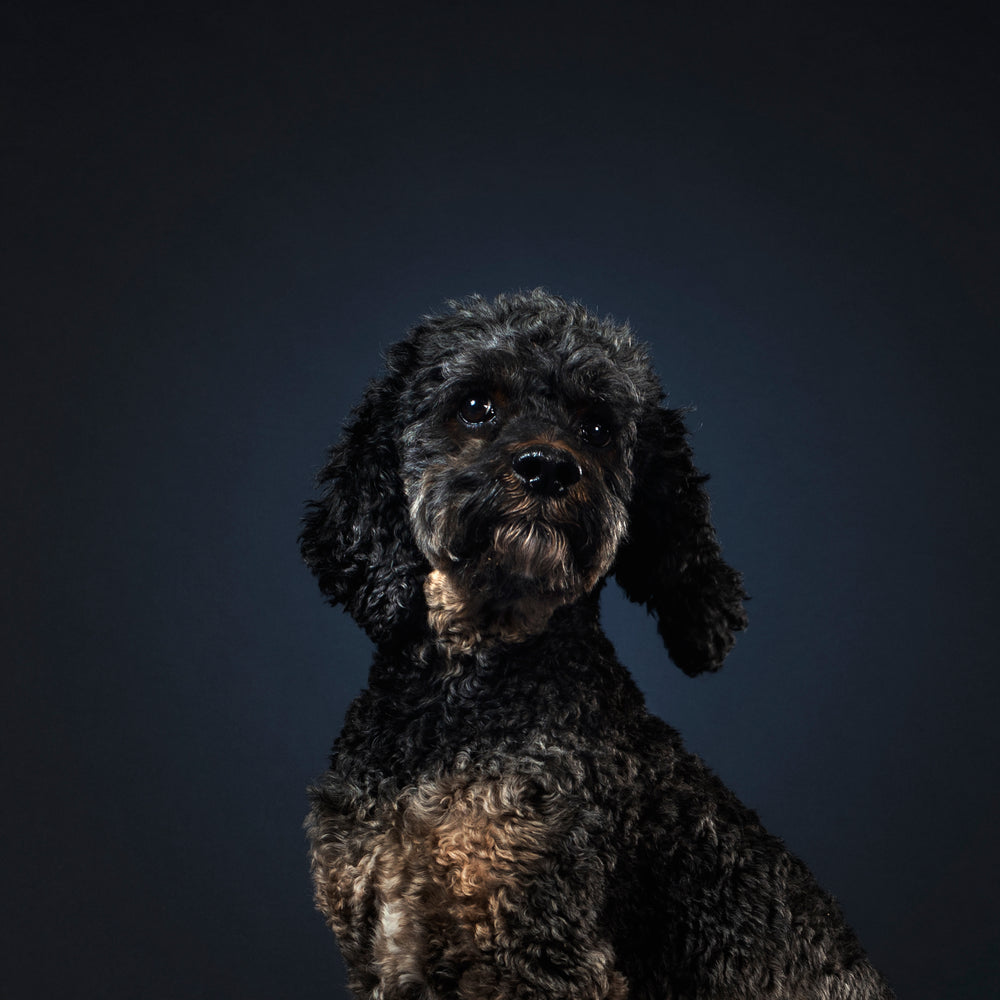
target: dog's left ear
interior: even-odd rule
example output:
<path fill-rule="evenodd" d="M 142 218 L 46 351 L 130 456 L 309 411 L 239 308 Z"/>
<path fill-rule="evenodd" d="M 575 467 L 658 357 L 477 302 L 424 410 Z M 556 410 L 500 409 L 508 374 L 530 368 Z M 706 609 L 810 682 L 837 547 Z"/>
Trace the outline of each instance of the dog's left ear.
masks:
<path fill-rule="evenodd" d="M 723 561 L 716 533 L 710 520 L 709 500 L 703 486 L 707 478 L 696 471 L 679 411 L 661 408 L 651 412 L 639 425 L 636 449 L 634 494 L 629 513 L 629 532 L 617 556 L 614 572 L 628 599 L 646 605 L 658 618 L 658 629 L 673 661 L 688 675 L 717 670 L 735 641 L 735 633 L 745 628 L 748 620 L 742 603 L 746 598 L 740 575 Z"/>
<path fill-rule="evenodd" d="M 339 443 L 330 450 L 328 461 L 317 478 L 324 491 L 320 499 L 309 502 L 299 541 L 302 554 L 332 606 L 342 604 L 377 644 L 388 642 L 406 625 L 427 617 L 421 579 L 429 569 L 413 538 L 399 470 L 397 410 L 414 349 L 407 341 L 393 346 L 387 356 L 387 377 L 371 383 L 362 401 L 353 412 Z"/>

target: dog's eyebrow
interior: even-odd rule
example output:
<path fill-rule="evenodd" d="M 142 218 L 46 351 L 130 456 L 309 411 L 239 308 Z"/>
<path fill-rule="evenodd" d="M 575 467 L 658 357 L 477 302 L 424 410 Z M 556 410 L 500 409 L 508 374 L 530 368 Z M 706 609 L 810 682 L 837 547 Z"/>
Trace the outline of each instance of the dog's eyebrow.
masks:
<path fill-rule="evenodd" d="M 577 368 L 563 371 L 563 384 L 568 395 L 580 403 L 599 402 L 617 409 L 639 407 L 643 403 L 640 391 L 628 374 L 610 365 L 595 360 Z"/>
<path fill-rule="evenodd" d="M 442 360 L 440 367 L 442 388 L 448 388 L 463 383 L 511 381 L 524 366 L 516 351 L 503 348 L 455 353 Z"/>

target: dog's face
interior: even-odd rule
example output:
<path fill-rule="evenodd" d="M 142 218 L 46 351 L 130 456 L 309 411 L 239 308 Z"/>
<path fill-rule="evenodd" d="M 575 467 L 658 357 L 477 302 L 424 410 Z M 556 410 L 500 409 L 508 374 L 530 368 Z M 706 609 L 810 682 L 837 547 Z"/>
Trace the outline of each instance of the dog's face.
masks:
<path fill-rule="evenodd" d="M 327 493 L 311 505 L 302 537 L 302 551 L 332 603 L 343 603 L 379 643 L 429 625 L 444 645 L 467 652 L 492 639 L 517 641 L 544 629 L 554 609 L 587 594 L 610 572 L 615 572 L 627 595 L 656 613 L 672 656 L 690 674 L 717 667 L 743 622 L 740 579 L 721 559 L 700 477 L 693 466 L 679 412 L 661 407 L 663 393 L 642 346 L 634 342 L 627 328 L 591 315 L 580 306 L 541 292 L 453 302 L 451 312 L 426 320 L 387 353 L 387 377 L 373 383 L 321 476 Z"/>
<path fill-rule="evenodd" d="M 614 340 L 583 331 L 519 330 L 511 324 L 459 331 L 427 330 L 416 342 L 420 359 L 419 374 L 401 400 L 406 422 L 401 435 L 401 471 L 413 537 L 434 571 L 447 577 L 453 588 L 494 609 L 515 602 L 541 600 L 551 605 L 575 599 L 593 588 L 609 570 L 628 527 L 628 507 L 634 483 L 632 468 L 639 417 L 658 399 L 658 389 L 643 358 L 629 340 Z"/>

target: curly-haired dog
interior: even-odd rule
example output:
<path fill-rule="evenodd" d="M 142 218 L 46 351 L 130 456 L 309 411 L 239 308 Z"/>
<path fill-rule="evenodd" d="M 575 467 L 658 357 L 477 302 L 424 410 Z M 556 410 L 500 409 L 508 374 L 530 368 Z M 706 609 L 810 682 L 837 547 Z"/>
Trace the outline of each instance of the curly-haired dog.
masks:
<path fill-rule="evenodd" d="M 831 897 L 660 719 L 652 716 L 599 626 L 598 591 L 612 572 L 629 598 L 649 607 L 673 661 L 690 675 L 718 668 L 745 622 L 741 577 L 723 561 L 679 412 L 662 406 L 663 393 L 642 346 L 624 328 L 543 291 L 452 303 L 449 314 L 426 320 L 388 352 L 386 376 L 371 385 L 320 476 L 326 492 L 308 508 L 301 551 L 331 603 L 344 605 L 378 645 L 367 688 L 351 707 L 327 772 L 311 790 L 309 829 L 317 904 L 337 936 L 359 998 L 718 1000 L 742 998 L 887 998 L 893 995 L 869 962 Z"/>

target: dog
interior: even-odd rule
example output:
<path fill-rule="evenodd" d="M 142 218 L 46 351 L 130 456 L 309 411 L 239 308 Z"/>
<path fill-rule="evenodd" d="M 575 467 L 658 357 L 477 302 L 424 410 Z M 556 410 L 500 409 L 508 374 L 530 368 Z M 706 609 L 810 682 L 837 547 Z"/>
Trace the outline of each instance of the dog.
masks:
<path fill-rule="evenodd" d="M 646 350 L 624 325 L 538 290 L 448 303 L 447 313 L 425 319 L 387 352 L 385 375 L 370 385 L 319 477 L 322 495 L 307 506 L 300 548 L 329 603 L 346 608 L 377 646 L 367 688 L 350 707 L 326 772 L 311 789 L 307 825 L 316 902 L 339 941 L 355 996 L 377 1000 L 620 1000 L 891 999 L 892 992 L 868 960 L 833 899 L 660 719 L 654 716 L 599 625 L 599 592 L 612 574 L 630 599 L 648 607 L 673 662 L 689 675 L 718 669 L 746 623 L 742 577 L 724 561 L 680 411 L 668 407 Z"/>

